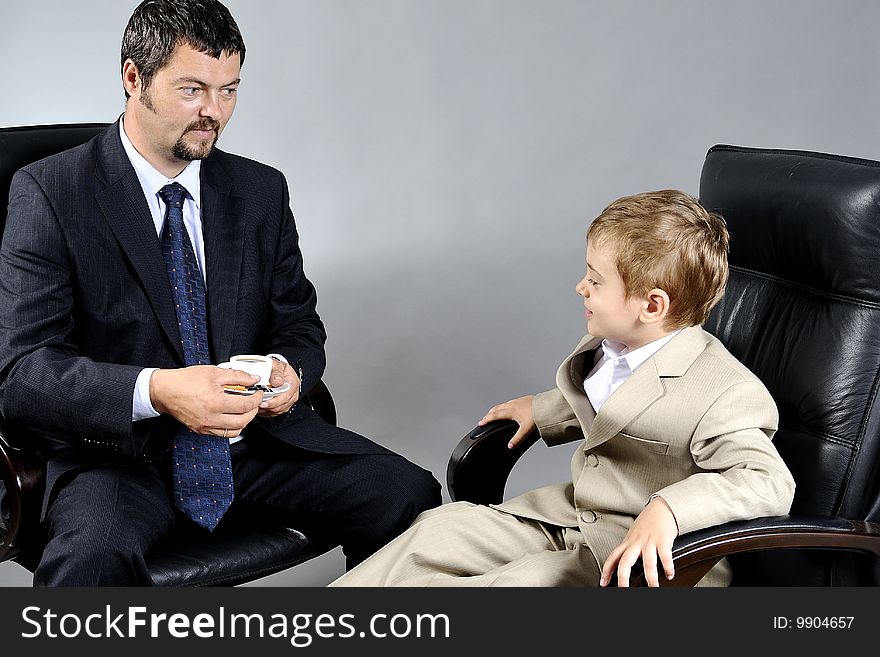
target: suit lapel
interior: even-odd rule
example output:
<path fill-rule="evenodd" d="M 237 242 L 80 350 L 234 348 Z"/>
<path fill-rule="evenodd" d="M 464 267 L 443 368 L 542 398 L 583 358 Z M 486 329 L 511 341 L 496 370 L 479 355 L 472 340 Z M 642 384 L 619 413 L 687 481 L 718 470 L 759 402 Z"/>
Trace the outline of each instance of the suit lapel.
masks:
<path fill-rule="evenodd" d="M 141 187 L 133 168 L 122 146 L 118 131 L 120 126 L 118 120 L 104 132 L 99 139 L 96 169 L 96 175 L 106 187 L 96 194 L 96 199 L 122 250 L 134 269 L 140 281 L 158 322 L 181 363 L 184 361 L 177 323 L 177 318 L 170 290 L 159 239 Z"/>
<path fill-rule="evenodd" d="M 594 420 L 596 414 L 583 389 L 583 381 L 586 375 L 592 368 L 595 357 L 595 351 L 601 344 L 601 339 L 586 335 L 581 341 L 569 357 L 562 363 L 557 372 L 556 383 L 568 403 L 571 407 L 585 432 L 589 430 Z"/>
<path fill-rule="evenodd" d="M 590 449 L 606 441 L 617 434 L 624 427 L 647 408 L 651 404 L 662 396 L 663 390 L 653 357 L 640 366 L 601 406 L 588 432 L 585 449 Z"/>
<path fill-rule="evenodd" d="M 560 369 L 557 379 L 557 383 L 578 417 L 586 435 L 585 449 L 591 449 L 615 436 L 634 419 L 664 394 L 663 378 L 682 376 L 705 348 L 707 343 L 706 335 L 698 325 L 683 330 L 636 370 L 602 405 L 598 414 L 594 412 L 583 389 L 583 378 L 589 370 L 584 360 L 577 361 L 579 354 L 587 355 L 600 346 L 601 340 L 596 338 L 584 339 Z"/>
<path fill-rule="evenodd" d="M 240 279 L 244 231 L 240 199 L 233 194 L 226 172 L 213 156 L 203 162 L 201 170 L 202 220 L 205 249 L 209 332 L 214 357 L 219 360 L 225 358 L 230 352 L 235 326 L 236 308 Z"/>

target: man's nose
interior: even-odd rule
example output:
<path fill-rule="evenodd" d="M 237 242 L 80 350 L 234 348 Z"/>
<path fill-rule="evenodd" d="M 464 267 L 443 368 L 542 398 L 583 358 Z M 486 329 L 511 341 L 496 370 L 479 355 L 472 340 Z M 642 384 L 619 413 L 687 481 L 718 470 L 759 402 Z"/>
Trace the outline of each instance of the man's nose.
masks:
<path fill-rule="evenodd" d="M 209 117 L 215 120 L 219 120 L 220 112 L 220 107 L 219 98 L 216 92 L 212 91 L 204 94 L 202 106 L 200 112 L 201 116 Z"/>

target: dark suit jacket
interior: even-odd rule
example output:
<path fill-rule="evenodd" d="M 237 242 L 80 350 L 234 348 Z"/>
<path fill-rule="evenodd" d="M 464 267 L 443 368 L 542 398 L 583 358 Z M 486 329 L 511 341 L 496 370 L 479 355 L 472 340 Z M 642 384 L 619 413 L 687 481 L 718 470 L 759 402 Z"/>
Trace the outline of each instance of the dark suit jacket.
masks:
<path fill-rule="evenodd" d="M 11 186 L 8 219 L 0 253 L 0 410 L 7 424 L 29 432 L 49 458 L 46 493 L 61 473 L 96 462 L 153 461 L 167 449 L 177 426 L 167 417 L 131 422 L 135 378 L 143 367 L 175 368 L 184 366 L 176 316 L 157 234 L 137 176 L 123 149 L 117 122 L 88 143 L 19 170 Z M 304 273 L 286 182 L 279 170 L 217 150 L 201 167 L 202 217 L 205 247 L 209 339 L 213 362 L 219 363 L 238 353 L 279 353 L 302 367 L 304 392 L 321 377 L 325 364 L 325 330 L 316 310 L 316 292 Z M 303 448 L 333 453 L 364 452 L 364 440 L 347 442 L 345 432 L 333 432 L 300 403 L 294 412 L 279 419 L 253 422 L 248 431 L 264 431 Z"/>

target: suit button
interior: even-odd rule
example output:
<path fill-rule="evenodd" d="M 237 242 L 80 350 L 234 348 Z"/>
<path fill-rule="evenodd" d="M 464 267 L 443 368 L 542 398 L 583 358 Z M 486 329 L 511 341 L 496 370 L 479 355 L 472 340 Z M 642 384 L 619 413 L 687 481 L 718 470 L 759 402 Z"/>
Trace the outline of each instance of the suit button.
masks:
<path fill-rule="evenodd" d="M 598 457 L 593 453 L 588 453 L 586 456 L 586 464 L 593 468 L 598 467 L 599 463 Z"/>
<path fill-rule="evenodd" d="M 595 523 L 598 519 L 598 515 L 594 511 L 590 510 L 582 511 L 580 515 L 582 521 L 586 524 L 590 524 Z"/>

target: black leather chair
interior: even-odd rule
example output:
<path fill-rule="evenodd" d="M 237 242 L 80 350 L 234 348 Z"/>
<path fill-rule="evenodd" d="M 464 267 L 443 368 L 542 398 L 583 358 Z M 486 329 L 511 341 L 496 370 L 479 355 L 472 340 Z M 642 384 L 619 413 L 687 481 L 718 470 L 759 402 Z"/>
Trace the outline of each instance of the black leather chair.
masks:
<path fill-rule="evenodd" d="M 731 233 L 730 278 L 725 296 L 704 326 L 767 384 L 780 409 L 780 426 L 774 441 L 798 483 L 791 515 L 731 523 L 680 536 L 674 546 L 676 577 L 667 585 L 692 586 L 722 557 L 731 556 L 735 585 L 816 586 L 875 586 L 880 584 L 880 388 L 880 162 L 810 152 L 747 148 L 719 145 L 708 150 L 700 182 L 700 201 L 724 217 Z M 459 441 L 448 464 L 447 481 L 452 499 L 486 504 L 502 500 L 505 483 L 517 459 L 538 439 L 536 431 L 514 452 L 505 448 L 516 427 L 512 422 L 498 422 L 473 430 Z M 645 584 L 642 576 L 636 573 L 632 584 Z"/>
<path fill-rule="evenodd" d="M 213 534 L 181 528 L 166 539 L 149 555 L 148 564 L 153 584 L 160 586 L 205 586 L 236 585 L 275 573 L 306 561 L 336 546 L 312 540 L 296 528 L 279 525 L 268 526 L 237 517 L 234 523 L 225 523 Z M 43 490 L 44 460 L 24 437 L 5 431 L 0 417 L 0 470 L 3 474 L 0 495 L 0 561 L 13 560 L 32 571 L 38 564 L 44 541 L 38 519 Z M 29 163 L 88 141 L 108 125 L 95 123 L 0 128 L 0 235 L 5 225 L 9 187 L 14 172 Z M 335 424 L 336 416 L 333 399 L 323 382 L 319 382 L 304 400 L 326 421 Z"/>

